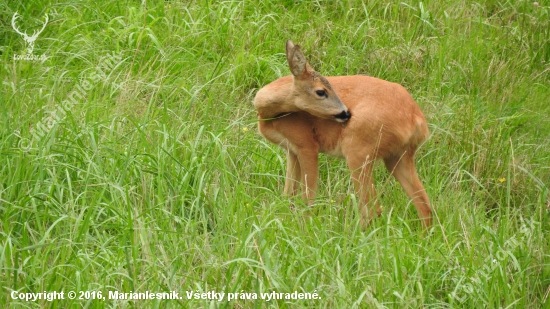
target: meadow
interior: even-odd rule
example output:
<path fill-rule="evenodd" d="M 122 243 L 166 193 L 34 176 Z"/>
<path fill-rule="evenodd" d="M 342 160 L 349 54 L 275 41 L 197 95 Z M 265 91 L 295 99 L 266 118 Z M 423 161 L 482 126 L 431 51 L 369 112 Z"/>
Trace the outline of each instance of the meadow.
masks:
<path fill-rule="evenodd" d="M 346 1 L 302 0 L 199 1 L 32 0 L 0 2 L 0 308 L 550 308 L 550 7 L 548 1 Z M 324 76 L 366 74 L 404 85 L 419 104 L 429 123 L 431 137 L 417 152 L 417 168 L 435 209 L 434 226 L 423 232 L 414 207 L 397 182 L 380 165 L 374 170 L 383 214 L 365 230 L 360 229 L 355 193 L 344 161 L 321 154 L 319 192 L 312 210 L 300 201 L 282 195 L 286 159 L 283 151 L 257 134 L 257 115 L 251 103 L 258 89 L 277 78 L 290 74 L 284 53 L 287 38 L 301 45 L 312 66 Z M 132 300 L 130 294 L 114 299 L 116 293 L 138 293 L 180 293 L 177 300 Z M 21 16 L 14 23 L 21 32 L 38 33 L 48 15 L 48 22 L 31 47 L 11 24 L 16 12 Z M 63 292 L 63 299 L 44 300 L 52 292 Z M 220 301 L 207 292 L 226 293 Z M 24 300 L 26 292 L 42 299 Z M 273 299 L 260 299 L 269 293 Z"/>

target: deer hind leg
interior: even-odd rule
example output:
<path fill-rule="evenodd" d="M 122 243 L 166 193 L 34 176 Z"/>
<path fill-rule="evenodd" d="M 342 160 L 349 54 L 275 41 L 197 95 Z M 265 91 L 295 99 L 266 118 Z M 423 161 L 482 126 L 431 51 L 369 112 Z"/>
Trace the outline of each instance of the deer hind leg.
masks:
<path fill-rule="evenodd" d="M 347 158 L 348 165 L 352 172 L 352 178 L 357 194 L 360 199 L 360 206 L 359 210 L 361 218 L 361 224 L 363 228 L 366 228 L 373 219 L 381 214 L 381 209 L 376 196 L 376 192 L 374 184 L 373 172 L 374 158 L 371 156 L 366 156 L 361 159 L 355 158 Z"/>
<path fill-rule="evenodd" d="M 285 184 L 283 194 L 290 196 L 295 196 L 298 192 L 299 187 L 300 183 L 300 166 L 297 155 L 291 151 L 287 149 L 287 164 Z"/>
<path fill-rule="evenodd" d="M 385 164 L 390 173 L 397 179 L 402 186 L 404 190 L 411 199 L 416 209 L 424 227 L 425 228 L 431 226 L 432 220 L 432 213 L 429 199 L 423 186 L 419 178 L 415 167 L 414 156 L 415 149 L 411 149 L 400 156 L 393 156 L 384 159 Z"/>

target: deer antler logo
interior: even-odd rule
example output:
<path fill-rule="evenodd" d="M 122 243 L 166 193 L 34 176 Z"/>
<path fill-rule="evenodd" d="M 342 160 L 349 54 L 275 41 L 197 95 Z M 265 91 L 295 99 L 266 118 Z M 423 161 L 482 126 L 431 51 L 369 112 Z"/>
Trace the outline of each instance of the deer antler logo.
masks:
<path fill-rule="evenodd" d="M 11 23 L 14 30 L 23 37 L 28 46 L 27 50 L 28 54 L 32 54 L 34 49 L 34 43 L 38 36 L 45 28 L 49 20 L 47 13 L 45 16 L 45 21 L 41 29 L 39 30 L 35 30 L 31 36 L 27 35 L 27 33 L 26 32 L 22 32 L 17 28 L 16 23 L 17 19 L 21 17 L 22 16 L 17 13 L 19 12 L 15 12 L 12 18 Z"/>

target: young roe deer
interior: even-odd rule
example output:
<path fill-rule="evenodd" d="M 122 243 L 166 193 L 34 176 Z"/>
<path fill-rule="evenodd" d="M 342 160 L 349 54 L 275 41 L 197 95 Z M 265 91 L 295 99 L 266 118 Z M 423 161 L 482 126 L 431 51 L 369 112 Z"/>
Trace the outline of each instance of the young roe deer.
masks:
<path fill-rule="evenodd" d="M 311 203 L 315 197 L 318 174 L 318 152 L 344 157 L 352 173 L 352 179 L 361 202 L 360 210 L 362 227 L 366 227 L 373 217 L 381 214 L 381 209 L 377 201 L 373 178 L 373 162 L 380 157 L 389 171 L 400 183 L 413 202 L 424 227 L 429 227 L 432 222 L 432 214 L 429 199 L 415 169 L 414 155 L 417 147 L 428 138 L 429 132 L 425 118 L 419 107 L 405 88 L 398 84 L 367 76 L 349 76 L 325 77 L 314 71 L 307 61 L 299 46 L 288 40 L 286 44 L 286 55 L 292 75 L 280 78 L 260 89 L 253 101 L 259 117 L 259 131 L 268 140 L 283 147 L 287 152 L 287 168 L 284 195 L 296 195 L 301 183 L 303 199 Z"/>

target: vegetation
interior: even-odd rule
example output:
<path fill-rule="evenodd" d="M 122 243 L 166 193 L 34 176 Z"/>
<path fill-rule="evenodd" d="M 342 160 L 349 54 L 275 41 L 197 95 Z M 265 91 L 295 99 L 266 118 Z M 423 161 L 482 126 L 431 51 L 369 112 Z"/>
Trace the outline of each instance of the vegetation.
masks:
<path fill-rule="evenodd" d="M 37 0 L 0 2 L 0 88 L 0 307 L 11 308 L 550 308 L 550 104 L 550 8 L 545 1 L 396 1 L 148 1 Z M 311 214 L 304 204 L 282 196 L 285 166 L 284 153 L 257 134 L 253 98 L 258 88 L 288 73 L 283 44 L 288 38 L 301 45 L 313 67 L 325 75 L 367 74 L 403 84 L 417 100 L 430 123 L 431 137 L 417 153 L 418 168 L 436 212 L 435 226 L 428 232 L 422 232 L 414 208 L 400 187 L 380 165 L 375 171 L 384 214 L 365 231 L 360 230 L 354 193 L 344 161 L 322 155 L 318 200 Z M 109 292 L 148 292 L 156 293 L 177 291 L 181 300 L 141 300 L 111 299 Z M 10 25 L 15 11 L 22 16 L 15 22 L 21 31 L 39 30 L 47 13 L 50 21 L 34 42 L 33 56 L 47 55 L 47 59 L 29 59 L 28 43 Z M 237 293 L 237 300 L 188 299 L 187 291 Z M 65 292 L 63 300 L 20 300 L 15 293 Z M 283 299 L 292 293 L 316 293 L 318 299 Z M 282 293 L 282 299 L 249 299 L 270 292 Z M 68 299 L 68 291 L 75 291 L 85 299 Z"/>

